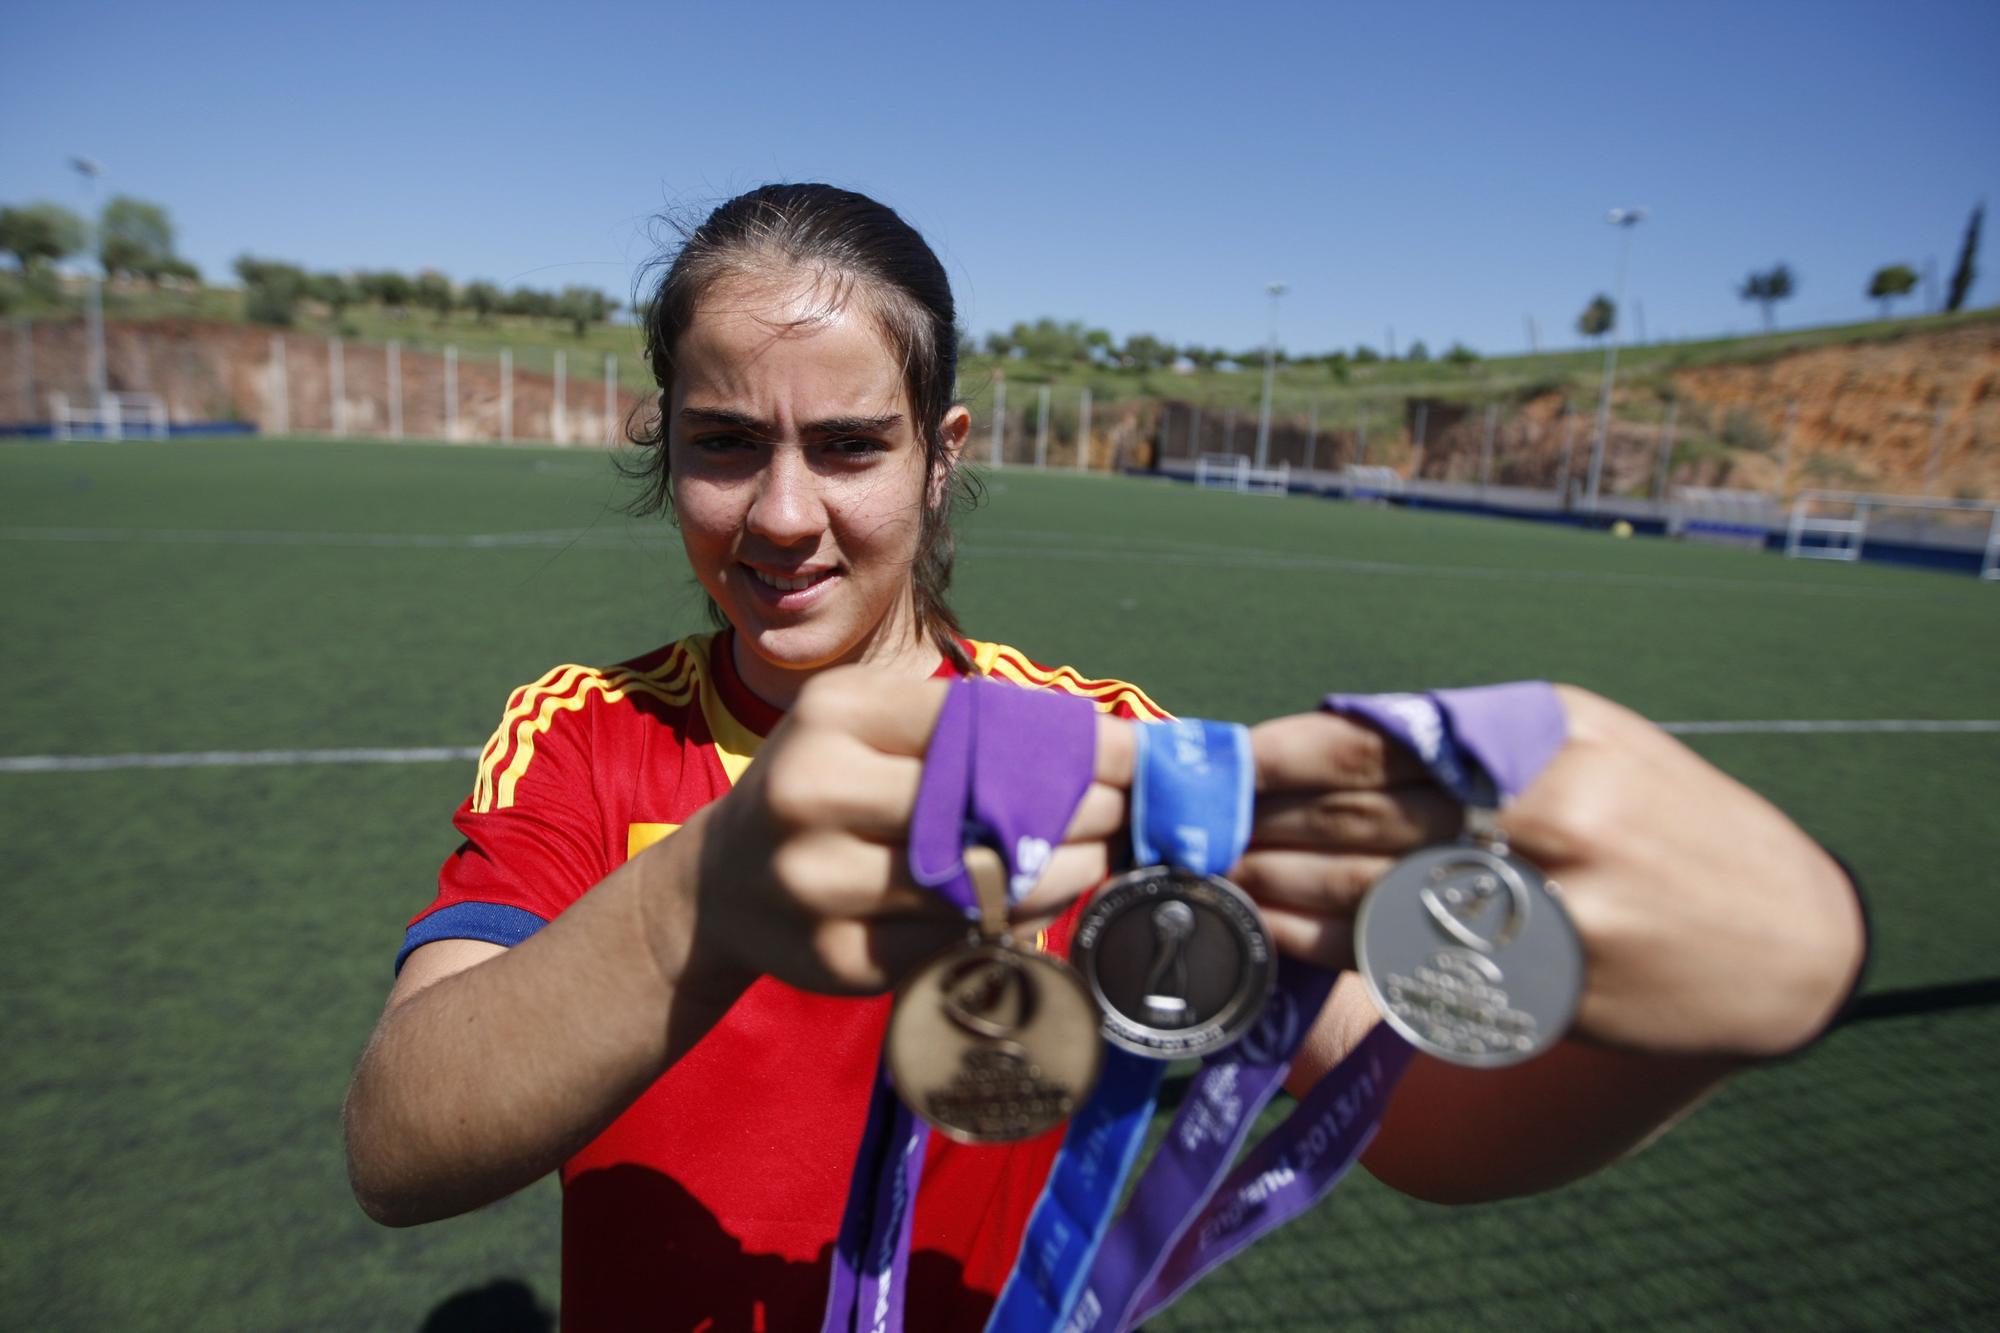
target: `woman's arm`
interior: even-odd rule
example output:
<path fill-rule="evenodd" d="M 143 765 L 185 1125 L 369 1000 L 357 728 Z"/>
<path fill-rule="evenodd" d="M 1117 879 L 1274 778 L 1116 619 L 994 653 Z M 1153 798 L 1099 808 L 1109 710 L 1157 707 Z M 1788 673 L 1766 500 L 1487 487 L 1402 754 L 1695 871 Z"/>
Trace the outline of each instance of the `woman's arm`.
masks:
<path fill-rule="evenodd" d="M 687 966 L 693 914 L 683 908 L 707 823 L 705 810 L 671 837 L 619 868 L 541 931 L 511 950 L 469 939 L 440 941 L 417 949 L 406 962 L 351 1082 L 345 1112 L 349 1173 L 357 1199 L 372 1218 L 389 1225 L 408 1225 L 454 1215 L 498 1199 L 550 1172 L 598 1133 L 716 1022 L 749 981 L 738 972 Z"/>
<path fill-rule="evenodd" d="M 600 1132 L 714 1025 L 755 978 L 768 974 L 805 989 L 842 994 L 878 993 L 963 930 L 963 923 L 910 882 L 902 852 L 926 743 L 944 697 L 945 683 L 886 679 L 856 668 L 816 677 L 731 794 L 698 813 L 675 833 L 613 872 L 539 932 L 509 951 L 470 941 L 440 941 L 413 952 L 356 1070 L 345 1107 L 350 1174 L 358 1200 L 373 1218 L 399 1226 L 449 1216 L 488 1203 L 545 1175 Z M 1122 823 L 1131 761 L 1130 725 L 1104 717 L 1098 724 L 1097 777 L 1022 915 L 1054 912 L 1105 875 L 1108 839 Z"/>
<path fill-rule="evenodd" d="M 1547 1189 L 1607 1164 L 1646 1143 L 1737 1068 L 1795 1049 L 1825 1027 L 1852 986 L 1865 946 L 1858 904 L 1841 868 L 1775 808 L 1636 715 L 1585 691 L 1558 687 L 1569 721 L 1569 743 L 1499 820 L 1516 851 L 1555 879 L 1584 945 L 1589 972 L 1572 1039 L 1537 1061 L 1506 1071 L 1469 1071 L 1419 1056 L 1399 1088 L 1367 1161 L 1390 1184 L 1435 1201 L 1471 1201 Z M 1400 853 L 1456 834 L 1462 812 L 1377 733 L 1330 715 L 1313 713 L 1263 724 L 1253 736 L 1266 795 L 1260 795 L 1257 840 L 1237 873 L 1260 900 L 1282 947 L 1331 967 L 1353 967 L 1351 920 L 1366 889 Z M 1294 1086 L 1308 1085 L 1343 1055 L 1378 1017 L 1364 987 L 1352 976 L 1344 978 L 1294 1073 Z"/>

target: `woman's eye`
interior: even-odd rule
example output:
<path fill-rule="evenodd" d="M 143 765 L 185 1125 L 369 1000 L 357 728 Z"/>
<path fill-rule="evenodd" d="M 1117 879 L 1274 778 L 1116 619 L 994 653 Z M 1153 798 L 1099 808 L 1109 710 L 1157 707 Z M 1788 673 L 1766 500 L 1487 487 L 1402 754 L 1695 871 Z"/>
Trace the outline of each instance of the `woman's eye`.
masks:
<path fill-rule="evenodd" d="M 888 446 L 880 440 L 856 437 L 839 439 L 830 442 L 827 447 L 833 454 L 845 458 L 859 458 L 886 452 Z"/>

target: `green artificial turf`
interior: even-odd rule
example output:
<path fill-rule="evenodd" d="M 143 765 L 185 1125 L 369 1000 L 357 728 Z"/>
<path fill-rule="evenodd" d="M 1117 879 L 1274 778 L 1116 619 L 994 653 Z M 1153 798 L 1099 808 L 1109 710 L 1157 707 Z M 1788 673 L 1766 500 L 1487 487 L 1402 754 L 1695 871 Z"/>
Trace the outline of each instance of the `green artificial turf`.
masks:
<path fill-rule="evenodd" d="M 451 1294 L 516 1276 L 551 1307 L 557 1300 L 555 1189 L 547 1184 L 471 1217 L 403 1233 L 376 1228 L 354 1208 L 342 1174 L 337 1108 L 348 1071 L 379 1007 L 403 921 L 427 901 L 471 764 L 425 764 L 0 774 L 0 874 L 9 906 L 0 1116 L 0 1311 L 9 1327 L 415 1328 Z M 613 662 L 705 624 L 670 527 L 615 512 L 629 489 L 596 450 L 237 441 L 0 446 L 0 668 L 12 687 L 0 717 L 0 756 L 479 744 L 510 689 L 560 661 Z M 2000 719 L 2000 588 L 1961 576 L 1820 563 L 1492 520 L 1208 492 L 1153 481 L 1008 471 L 989 477 L 987 504 L 965 518 L 956 601 L 971 632 L 1095 674 L 1131 678 L 1175 711 L 1248 720 L 1308 707 L 1319 694 L 1550 675 L 1598 689 L 1659 720 Z M 1991 1102 L 2000 1089 L 2000 1017 L 1965 1008 L 1854 1025 L 1805 1058 L 1749 1073 L 1637 1160 L 1551 1196 L 1466 1210 L 1421 1205 L 1363 1179 L 1208 1280 L 1155 1327 L 1935 1327 L 1974 1322 L 2000 1302 Z M 1878 993 L 1991 978 L 1990 869 L 2000 851 L 1988 794 L 2000 786 L 2000 735 L 1702 736 L 1695 747 L 1775 800 L 1855 864 L 1874 899 Z"/>

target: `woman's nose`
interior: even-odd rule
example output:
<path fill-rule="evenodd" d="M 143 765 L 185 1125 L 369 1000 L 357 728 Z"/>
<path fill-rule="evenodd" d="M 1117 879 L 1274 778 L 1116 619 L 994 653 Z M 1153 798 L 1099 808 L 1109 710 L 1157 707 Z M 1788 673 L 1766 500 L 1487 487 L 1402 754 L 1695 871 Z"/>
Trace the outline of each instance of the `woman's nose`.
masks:
<path fill-rule="evenodd" d="M 825 513 L 818 480 L 798 449 L 777 448 L 760 476 L 756 494 L 745 519 L 750 532 L 776 545 L 789 546 L 817 538 L 825 526 Z"/>

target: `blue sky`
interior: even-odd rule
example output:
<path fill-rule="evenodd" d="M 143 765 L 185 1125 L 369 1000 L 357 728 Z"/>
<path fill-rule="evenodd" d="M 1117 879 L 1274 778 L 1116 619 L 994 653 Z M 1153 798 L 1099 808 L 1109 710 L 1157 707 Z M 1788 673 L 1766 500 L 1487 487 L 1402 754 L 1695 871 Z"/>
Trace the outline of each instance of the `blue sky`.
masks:
<path fill-rule="evenodd" d="M 1523 347 L 1531 315 L 1545 344 L 1575 342 L 1574 318 L 1593 293 L 1612 288 L 1618 240 L 1603 211 L 1626 204 L 1651 210 L 1634 236 L 1628 289 L 1653 337 L 1750 330 L 1757 317 L 1733 291 L 1750 268 L 1788 261 L 1800 283 L 1780 322 L 1813 324 L 1865 316 L 1864 285 L 1878 264 L 1935 260 L 1942 285 L 1972 205 L 2000 197 L 2000 3 L 1944 3 L 1246 4 L 1238 7 L 1110 0 L 1065 5 L 621 4 L 170 5 L 83 1 L 15 10 L 0 53 L 0 202 L 83 199 L 66 158 L 84 153 L 105 163 L 105 187 L 165 203 L 186 256 L 217 277 L 244 250 L 322 268 L 393 267 L 548 287 L 583 281 L 627 295 L 665 207 L 691 211 L 769 179 L 826 179 L 876 194 L 924 230 L 951 269 L 966 325 L 980 332 L 1044 314 L 1235 348 L 1262 342 L 1268 281 L 1286 280 L 1280 340 L 1295 351 L 1414 339 L 1498 352 Z M 2000 301 L 2000 219 L 1992 220 L 1974 305 Z"/>

